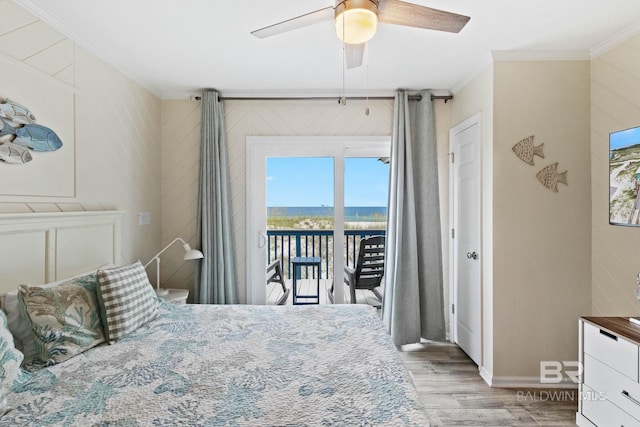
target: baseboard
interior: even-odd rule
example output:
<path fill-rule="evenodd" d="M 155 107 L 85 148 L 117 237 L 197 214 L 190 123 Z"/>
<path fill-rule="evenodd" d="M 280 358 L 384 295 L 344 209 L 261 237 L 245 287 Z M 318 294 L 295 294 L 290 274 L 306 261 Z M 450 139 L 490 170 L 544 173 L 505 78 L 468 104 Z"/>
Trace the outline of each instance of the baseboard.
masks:
<path fill-rule="evenodd" d="M 491 372 L 489 372 L 484 366 L 480 368 L 479 373 L 482 379 L 491 387 L 492 385 L 492 378 L 493 376 Z"/>
<path fill-rule="evenodd" d="M 561 383 L 540 383 L 540 377 L 501 377 L 495 376 L 485 368 L 481 366 L 479 373 L 481 377 L 490 387 L 503 388 L 534 389 L 577 389 L 578 385 L 566 377 Z"/>
<path fill-rule="evenodd" d="M 578 385 L 569 379 L 565 378 L 559 383 L 540 383 L 540 377 L 499 377 L 493 376 L 491 379 L 491 383 L 487 382 L 491 387 L 506 388 L 533 389 L 577 389 Z M 487 379 L 483 377 L 486 382 Z"/>

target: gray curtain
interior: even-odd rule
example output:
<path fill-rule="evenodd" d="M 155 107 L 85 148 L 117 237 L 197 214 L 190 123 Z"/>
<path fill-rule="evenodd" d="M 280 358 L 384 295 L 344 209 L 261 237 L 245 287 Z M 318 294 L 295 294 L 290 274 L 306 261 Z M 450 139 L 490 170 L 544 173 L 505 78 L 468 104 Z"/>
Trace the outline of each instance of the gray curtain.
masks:
<path fill-rule="evenodd" d="M 445 337 L 440 220 L 435 123 L 430 91 L 421 91 L 422 101 L 409 101 L 407 92 L 398 90 L 395 99 L 390 171 L 389 207 L 387 227 L 385 281 L 383 304 L 383 320 L 396 345 L 419 342 L 421 338 L 442 341 Z"/>
<path fill-rule="evenodd" d="M 198 246 L 205 256 L 196 269 L 195 280 L 195 302 L 203 304 L 237 304 L 236 276 L 229 189 L 229 179 L 224 118 L 224 106 L 216 91 L 208 90 L 203 93 L 202 107 L 199 194 L 198 198 L 197 231 Z"/>

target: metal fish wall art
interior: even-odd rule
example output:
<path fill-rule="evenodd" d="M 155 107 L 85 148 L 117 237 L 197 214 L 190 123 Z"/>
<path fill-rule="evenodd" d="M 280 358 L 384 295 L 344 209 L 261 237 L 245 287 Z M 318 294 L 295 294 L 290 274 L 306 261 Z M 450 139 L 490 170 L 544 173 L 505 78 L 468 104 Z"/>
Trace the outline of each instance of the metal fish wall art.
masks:
<path fill-rule="evenodd" d="M 12 143 L 26 147 L 32 150 L 41 152 L 58 150 L 63 144 L 61 140 L 53 130 L 44 126 L 36 124 L 26 124 L 20 127 L 14 127 L 0 117 L 0 120 L 4 125 L 0 132 L 0 137 L 7 135 L 15 135 L 16 137 Z"/>
<path fill-rule="evenodd" d="M 7 119 L 12 122 L 20 124 L 31 124 L 36 122 L 36 119 L 33 113 L 27 108 L 7 98 L 3 103 L 0 103 L 0 117 Z"/>
<path fill-rule="evenodd" d="M 534 156 L 538 156 L 544 158 L 543 148 L 544 146 L 544 142 L 538 146 L 534 146 L 534 140 L 535 136 L 533 135 L 522 140 L 515 144 L 512 148 L 516 156 L 526 163 L 530 165 L 534 165 Z"/>
<path fill-rule="evenodd" d="M 33 159 L 28 149 L 19 145 L 16 145 L 12 143 L 8 143 L 6 144 L 0 144 L 0 160 L 6 163 L 18 164 L 22 164 L 30 162 Z"/>
<path fill-rule="evenodd" d="M 558 192 L 557 187 L 557 183 L 562 183 L 568 186 L 567 175 L 568 170 L 558 174 L 558 162 L 552 164 L 547 166 L 539 171 L 536 175 L 537 178 L 543 186 L 555 192 Z"/>

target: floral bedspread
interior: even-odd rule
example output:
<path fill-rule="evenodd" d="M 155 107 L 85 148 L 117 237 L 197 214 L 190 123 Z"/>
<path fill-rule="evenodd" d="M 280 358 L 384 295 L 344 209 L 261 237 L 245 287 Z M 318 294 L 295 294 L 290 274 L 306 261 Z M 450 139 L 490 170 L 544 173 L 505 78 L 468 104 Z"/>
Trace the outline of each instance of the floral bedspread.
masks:
<path fill-rule="evenodd" d="M 418 402 L 417 394 L 395 348 L 373 308 L 364 305 L 290 306 L 229 306 L 175 305 L 163 303 L 158 317 L 114 345 L 101 345 L 54 366 L 37 371 L 23 387 L 9 395 L 10 411 L 0 419 L 0 426 L 32 425 L 191 426 L 340 426 L 398 425 L 427 426 L 428 422 Z"/>

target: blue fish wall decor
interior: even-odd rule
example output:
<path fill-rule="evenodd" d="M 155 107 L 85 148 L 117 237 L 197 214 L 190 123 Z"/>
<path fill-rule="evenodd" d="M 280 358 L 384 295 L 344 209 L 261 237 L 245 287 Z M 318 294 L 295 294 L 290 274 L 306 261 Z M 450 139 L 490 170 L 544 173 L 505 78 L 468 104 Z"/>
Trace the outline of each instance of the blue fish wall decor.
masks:
<path fill-rule="evenodd" d="M 4 126 L 0 131 L 0 137 L 7 135 L 15 135 L 16 137 L 12 143 L 26 147 L 34 151 L 40 152 L 55 151 L 62 147 L 63 143 L 55 132 L 49 128 L 38 124 L 26 124 L 20 127 L 13 127 L 5 120 L 0 118 Z"/>

